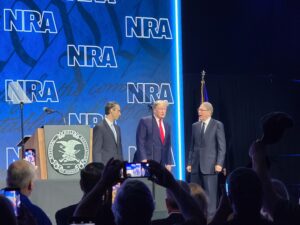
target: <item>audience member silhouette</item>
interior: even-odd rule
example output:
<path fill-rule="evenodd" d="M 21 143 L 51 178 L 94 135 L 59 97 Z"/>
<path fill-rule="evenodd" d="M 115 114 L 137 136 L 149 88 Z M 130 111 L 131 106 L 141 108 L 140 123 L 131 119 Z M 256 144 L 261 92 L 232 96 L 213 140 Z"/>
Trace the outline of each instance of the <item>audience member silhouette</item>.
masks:
<path fill-rule="evenodd" d="M 252 169 L 246 168 L 238 168 L 231 173 L 227 179 L 226 184 L 226 190 L 233 212 L 233 218 L 228 221 L 219 221 L 213 220 L 212 224 L 240 225 L 249 225 L 253 224 L 258 225 L 267 225 L 273 223 L 267 220 L 268 219 L 263 218 L 260 212 L 262 206 L 263 194 L 262 185 L 260 180 L 256 173 Z"/>
<path fill-rule="evenodd" d="M 283 182 L 277 179 L 272 178 L 271 181 L 272 187 L 274 191 L 279 197 L 283 199 L 288 200 L 290 199 L 289 194 L 285 185 Z M 264 206 L 261 210 L 261 214 L 267 219 L 271 221 L 274 221 L 273 217 L 272 217 L 270 212 L 269 212 L 267 208 L 266 210 Z"/>
<path fill-rule="evenodd" d="M 165 201 L 167 210 L 169 215 L 168 216 L 167 218 L 161 219 L 156 220 L 152 221 L 152 225 L 169 225 L 182 223 L 184 222 L 184 218 L 180 211 L 178 206 L 173 196 L 173 195 L 169 189 L 166 189 L 166 197 Z M 190 189 L 187 183 L 183 181 L 177 181 L 177 182 L 186 192 L 190 193 Z"/>
<path fill-rule="evenodd" d="M 18 160 L 9 165 L 7 172 L 7 177 L 6 179 L 7 187 L 12 188 L 19 188 L 20 192 L 21 208 L 24 207 L 27 211 L 31 213 L 31 214 L 35 220 L 36 224 L 41 225 L 50 225 L 52 224 L 50 220 L 44 211 L 39 207 L 33 204 L 28 198 L 32 192 L 34 188 L 34 182 L 36 178 L 36 171 L 34 166 L 28 162 L 24 160 Z"/>
<path fill-rule="evenodd" d="M 112 206 L 114 216 L 116 225 L 145 225 L 150 223 L 153 214 L 154 208 L 154 202 L 151 193 L 149 189 L 142 181 L 136 180 L 127 179 L 121 186 L 118 192 L 114 203 Z"/>
<path fill-rule="evenodd" d="M 191 194 L 196 200 L 198 203 L 201 209 L 205 216 L 206 218 L 207 216 L 208 198 L 204 190 L 199 184 L 195 183 L 189 183 L 189 186 Z"/>
<path fill-rule="evenodd" d="M 126 225 L 128 224 L 133 225 L 137 224 L 142 225 L 150 225 L 154 207 L 154 202 L 150 191 L 145 184 L 139 181 L 128 178 L 121 186 L 112 207 L 115 218 L 116 225 Z M 192 196 L 183 189 L 180 186 L 168 170 L 157 162 L 149 160 L 149 170 L 152 175 L 151 180 L 155 181 L 158 184 L 170 190 L 185 220 L 184 225 L 202 225 L 206 224 L 206 220 L 199 206 Z M 100 208 L 98 203 L 101 197 L 99 197 L 120 180 L 120 173 L 123 163 L 118 160 L 111 159 L 105 167 L 101 180 L 96 184 L 95 188 L 85 196 L 79 204 L 75 211 L 74 216 L 94 218 Z"/>
<path fill-rule="evenodd" d="M 17 219 L 14 213 L 14 211 L 11 203 L 10 200 L 5 197 L 1 195 L 0 196 L 0 225 L 17 225 Z"/>
<path fill-rule="evenodd" d="M 87 164 L 84 169 L 80 171 L 80 185 L 81 189 L 83 192 L 83 197 L 90 191 L 101 178 L 101 177 L 104 167 L 103 163 L 93 162 L 88 164 Z M 78 203 L 61 209 L 56 212 L 55 217 L 57 225 L 69 225 L 69 221 L 72 217 L 75 210 L 78 204 Z"/>
<path fill-rule="evenodd" d="M 285 224 L 294 225 L 299 224 L 300 218 L 300 206 L 288 200 L 284 199 L 277 194 L 273 187 L 269 173 L 268 164 L 266 160 L 267 156 L 267 147 L 262 141 L 258 140 L 253 143 L 250 148 L 249 154 L 252 159 L 252 165 L 254 170 L 255 170 L 261 181 L 264 194 L 263 196 L 264 204 L 264 209 L 268 211 L 273 219 L 275 224 Z"/>

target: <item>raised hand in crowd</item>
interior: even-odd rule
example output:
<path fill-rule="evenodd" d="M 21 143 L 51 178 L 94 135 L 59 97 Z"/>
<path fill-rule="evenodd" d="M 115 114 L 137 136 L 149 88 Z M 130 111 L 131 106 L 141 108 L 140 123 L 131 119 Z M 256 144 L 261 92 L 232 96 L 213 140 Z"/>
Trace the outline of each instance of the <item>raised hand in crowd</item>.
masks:
<path fill-rule="evenodd" d="M 186 221 L 186 224 L 197 224 L 202 225 L 206 224 L 206 219 L 203 212 L 202 212 L 200 207 L 197 203 L 195 199 L 178 184 L 172 174 L 164 167 L 155 161 L 151 160 L 148 160 L 149 164 L 149 170 L 151 175 L 149 179 L 158 184 L 170 190 L 173 195 L 176 202 L 178 206 Z"/>
<path fill-rule="evenodd" d="M 276 224 L 299 224 L 300 218 L 300 206 L 289 201 L 281 198 L 277 195 L 272 186 L 272 184 L 266 159 L 267 157 L 267 146 L 261 141 L 255 141 L 251 146 L 249 150 L 249 156 L 251 157 L 253 170 L 255 170 L 260 179 L 262 183 L 263 193 L 263 201 L 264 207 L 273 218 Z"/>
<path fill-rule="evenodd" d="M 82 200 L 77 207 L 73 215 L 76 217 L 86 217 L 95 218 L 97 214 L 101 209 L 103 200 L 103 196 L 106 194 L 107 190 L 111 189 L 113 185 L 117 183 L 119 181 L 120 177 L 120 173 L 122 166 L 122 162 L 119 160 L 114 160 L 112 157 L 108 162 L 105 167 L 101 178 L 99 181 L 95 186 Z"/>

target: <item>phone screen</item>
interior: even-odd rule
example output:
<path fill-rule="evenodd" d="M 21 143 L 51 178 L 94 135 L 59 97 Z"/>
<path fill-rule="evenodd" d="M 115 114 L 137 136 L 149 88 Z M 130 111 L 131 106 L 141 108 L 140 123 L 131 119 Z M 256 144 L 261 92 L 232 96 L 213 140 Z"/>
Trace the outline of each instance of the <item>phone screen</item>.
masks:
<path fill-rule="evenodd" d="M 23 153 L 23 159 L 29 162 L 33 165 L 36 166 L 36 153 L 35 149 L 25 149 Z"/>
<path fill-rule="evenodd" d="M 9 188 L 4 188 L 6 189 L 2 189 L 1 192 L 3 195 L 11 201 L 15 215 L 18 216 L 18 212 L 20 205 L 21 201 L 20 200 L 20 193 L 19 189 Z"/>
<path fill-rule="evenodd" d="M 149 169 L 149 163 L 130 163 L 126 162 L 125 165 L 125 173 L 126 177 L 148 177 L 150 176 Z"/>

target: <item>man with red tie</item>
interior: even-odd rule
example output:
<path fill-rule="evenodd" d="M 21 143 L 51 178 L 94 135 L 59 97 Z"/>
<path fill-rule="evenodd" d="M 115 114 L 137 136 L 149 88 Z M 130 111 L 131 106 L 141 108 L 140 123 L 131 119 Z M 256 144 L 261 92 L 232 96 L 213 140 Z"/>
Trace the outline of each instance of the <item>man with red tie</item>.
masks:
<path fill-rule="evenodd" d="M 134 162 L 146 162 L 146 160 L 151 159 L 161 163 L 163 165 L 165 165 L 168 170 L 171 170 L 172 159 L 171 150 L 171 133 L 170 126 L 164 119 L 167 113 L 168 101 L 158 100 L 153 103 L 153 115 L 151 116 L 144 117 L 140 120 L 137 128 L 136 137 L 136 142 L 137 150 L 134 157 Z"/>

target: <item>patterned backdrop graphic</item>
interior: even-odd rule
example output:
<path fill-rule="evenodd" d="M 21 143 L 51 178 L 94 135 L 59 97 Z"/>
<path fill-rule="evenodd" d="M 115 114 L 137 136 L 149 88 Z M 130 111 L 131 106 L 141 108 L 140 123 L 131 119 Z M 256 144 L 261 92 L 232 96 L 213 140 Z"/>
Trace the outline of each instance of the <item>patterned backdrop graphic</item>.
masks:
<path fill-rule="evenodd" d="M 4 179 L 7 166 L 14 160 L 18 158 L 18 149 L 16 145 L 21 140 L 20 109 L 19 101 L 24 102 L 24 135 L 32 135 L 37 128 L 46 124 L 51 125 L 64 125 L 63 117 L 68 125 L 85 124 L 92 127 L 102 119 L 104 114 L 104 106 L 107 101 L 116 101 L 121 104 L 122 114 L 118 122 L 122 130 L 123 151 L 125 158 L 129 160 L 129 153 L 133 153 L 135 149 L 135 135 L 138 119 L 143 116 L 150 115 L 149 106 L 154 100 L 161 99 L 167 100 L 171 103 L 169 109 L 167 119 L 174 127 L 177 122 L 175 87 L 175 33 L 174 0 L 65 0 L 37 1 L 19 0 L 17 1 L 1 1 L 0 6 L 0 130 L 1 135 L 0 144 L 0 179 Z M 42 110 L 46 106 L 59 112 L 48 114 Z M 177 149 L 176 144 L 172 143 L 175 156 Z"/>

